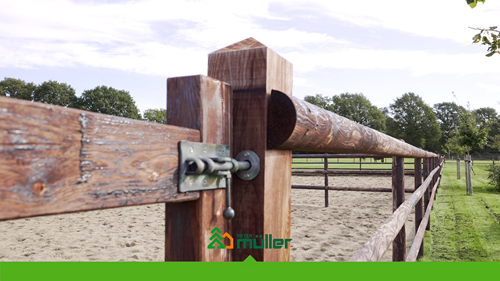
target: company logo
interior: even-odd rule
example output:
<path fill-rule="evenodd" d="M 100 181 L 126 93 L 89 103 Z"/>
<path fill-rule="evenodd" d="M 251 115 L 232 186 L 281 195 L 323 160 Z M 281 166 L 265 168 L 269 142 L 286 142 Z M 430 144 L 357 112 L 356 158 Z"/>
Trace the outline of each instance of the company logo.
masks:
<path fill-rule="evenodd" d="M 210 239 L 212 242 L 208 245 L 207 249 L 216 249 L 215 246 L 216 242 L 218 244 L 217 249 L 233 249 L 233 239 L 227 232 L 222 236 L 220 235 L 221 231 L 216 227 L 211 231 L 212 235 Z M 230 241 L 230 245 L 226 246 L 225 246 L 222 239 L 227 237 Z"/>
<path fill-rule="evenodd" d="M 275 238 L 274 240 L 272 234 L 259 235 L 245 234 L 237 234 L 236 245 L 236 250 L 241 248 L 246 249 L 279 249 L 283 248 L 288 249 L 292 240 L 293 239 L 287 239 Z M 208 245 L 208 249 L 234 249 L 234 241 L 233 237 L 226 232 L 221 236 L 221 231 L 216 227 L 211 231 L 212 235 L 209 240 L 213 241 Z M 223 241 L 226 236 L 229 240 L 231 245 L 225 245 Z M 218 244 L 217 248 L 214 245 Z"/>

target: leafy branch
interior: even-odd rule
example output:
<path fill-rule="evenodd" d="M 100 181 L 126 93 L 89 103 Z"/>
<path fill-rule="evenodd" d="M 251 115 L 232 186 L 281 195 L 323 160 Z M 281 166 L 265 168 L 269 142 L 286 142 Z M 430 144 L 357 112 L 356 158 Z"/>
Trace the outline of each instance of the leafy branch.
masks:
<path fill-rule="evenodd" d="M 489 53 L 485 56 L 490 57 L 496 53 L 500 53 L 500 32 L 497 28 L 497 26 L 493 26 L 488 28 L 473 28 L 469 27 L 469 28 L 481 31 L 472 38 L 473 43 L 480 43 L 483 45 L 487 45 L 489 46 L 487 50 Z M 472 8 L 476 8 L 477 2 L 481 2 L 484 4 L 486 0 L 466 0 L 467 4 Z"/>

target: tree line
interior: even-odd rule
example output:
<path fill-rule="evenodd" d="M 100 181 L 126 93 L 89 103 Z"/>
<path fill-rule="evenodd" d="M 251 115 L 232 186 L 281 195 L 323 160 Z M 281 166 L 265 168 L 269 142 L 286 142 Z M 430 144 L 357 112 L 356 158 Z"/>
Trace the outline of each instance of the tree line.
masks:
<path fill-rule="evenodd" d="M 500 117 L 494 108 L 485 107 L 474 110 L 469 110 L 453 102 L 446 102 L 438 103 L 431 107 L 419 96 L 410 92 L 402 95 L 387 107 L 377 108 L 362 94 L 343 93 L 339 95 L 327 96 L 320 95 L 306 96 L 304 100 L 317 106 L 333 112 L 342 116 L 406 142 L 429 151 L 462 155 L 466 153 L 500 153 Z"/>
<path fill-rule="evenodd" d="M 55 81 L 47 81 L 37 85 L 31 82 L 28 83 L 20 79 L 6 78 L 0 82 L 0 96 L 8 97 L 44 103 L 83 110 L 147 121 L 166 124 L 166 109 L 147 109 L 142 116 L 133 99 L 128 91 L 120 90 L 105 86 L 98 86 L 93 89 L 83 91 L 79 98 L 77 97 L 74 89 L 68 84 Z"/>

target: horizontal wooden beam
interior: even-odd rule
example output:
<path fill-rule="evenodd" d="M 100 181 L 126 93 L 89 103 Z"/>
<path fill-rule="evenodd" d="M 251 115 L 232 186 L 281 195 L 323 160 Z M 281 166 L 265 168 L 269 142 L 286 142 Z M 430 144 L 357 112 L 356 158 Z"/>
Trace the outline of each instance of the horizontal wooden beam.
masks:
<path fill-rule="evenodd" d="M 413 208 L 423 195 L 427 188 L 431 182 L 433 175 L 437 173 L 440 167 L 436 167 L 425 180 L 423 184 L 402 204 L 399 207 L 386 221 L 355 254 L 351 257 L 350 261 L 379 261 L 387 250 L 398 233 L 405 223 Z"/>
<path fill-rule="evenodd" d="M 387 135 L 367 127 L 329 111 L 318 107 L 295 97 L 286 95 L 278 91 L 272 91 L 268 122 L 268 149 L 296 150 L 341 153 L 353 153 L 374 154 L 390 156 L 423 158 L 438 157 L 435 153 L 428 152 Z"/>
<path fill-rule="evenodd" d="M 392 171 L 388 170 L 354 170 L 350 171 L 334 170 L 327 170 L 329 171 L 321 170 L 292 170 L 292 174 L 323 174 L 352 175 L 392 175 Z M 404 172 L 405 175 L 414 175 L 415 173 L 414 171 L 406 170 Z"/>
<path fill-rule="evenodd" d="M 179 140 L 200 141 L 200 132 L 196 130 L 107 115 L 33 102 L 1 97 L 0 102 L 0 220 L 118 207 L 164 202 L 174 202 L 196 200 L 199 196 L 198 192 L 179 194 L 177 190 L 178 144 Z"/>
<path fill-rule="evenodd" d="M 291 189 L 298 189 L 319 190 L 327 190 L 348 191 L 353 191 L 374 192 L 392 192 L 392 188 L 381 188 L 359 187 L 348 187 L 322 186 L 318 186 L 296 185 L 292 185 Z M 412 189 L 405 189 L 406 194 L 407 193 L 412 193 L 416 190 Z"/>

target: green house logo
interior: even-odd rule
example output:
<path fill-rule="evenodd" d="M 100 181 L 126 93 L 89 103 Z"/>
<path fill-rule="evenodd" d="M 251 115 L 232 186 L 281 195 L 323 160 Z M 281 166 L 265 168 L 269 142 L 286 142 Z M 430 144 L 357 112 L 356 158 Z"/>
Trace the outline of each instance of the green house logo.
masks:
<path fill-rule="evenodd" d="M 210 238 L 211 242 L 207 247 L 209 249 L 216 249 L 214 244 L 218 244 L 217 249 L 233 249 L 233 239 L 227 232 L 223 235 L 222 236 L 220 235 L 221 231 L 216 227 L 211 231 L 212 235 Z M 230 245 L 229 246 L 225 246 L 222 239 L 227 237 L 230 241 Z"/>

